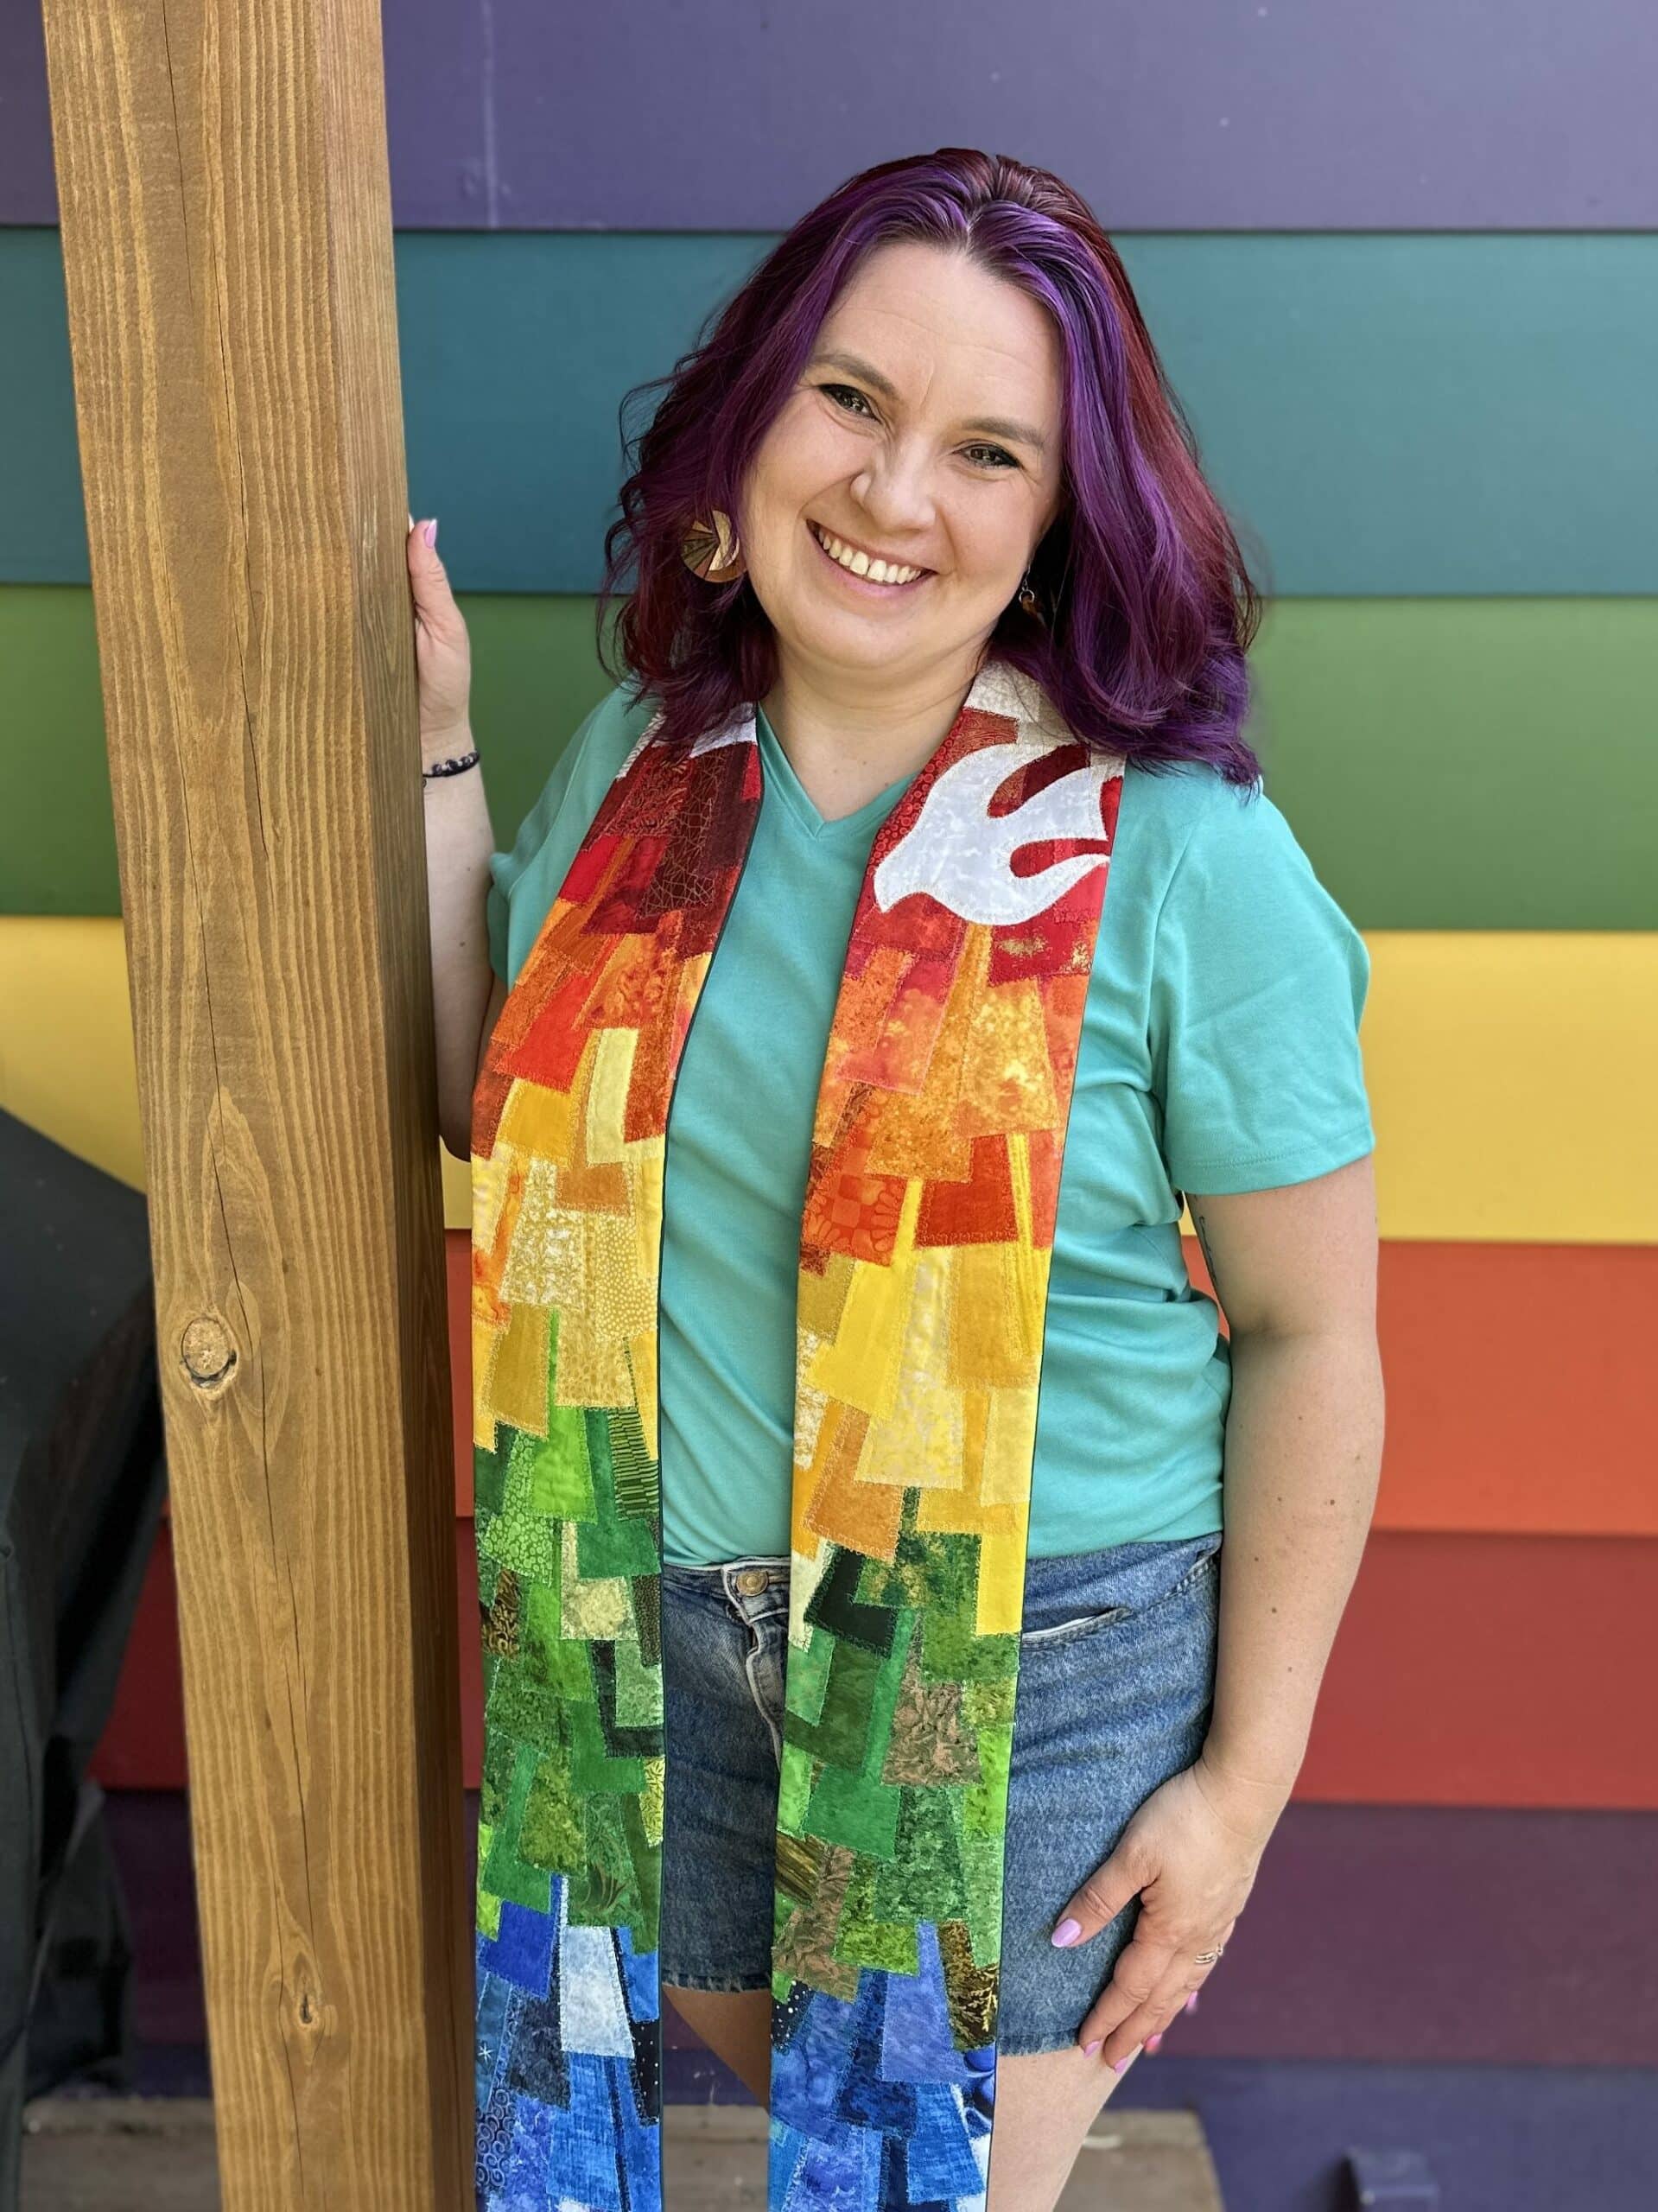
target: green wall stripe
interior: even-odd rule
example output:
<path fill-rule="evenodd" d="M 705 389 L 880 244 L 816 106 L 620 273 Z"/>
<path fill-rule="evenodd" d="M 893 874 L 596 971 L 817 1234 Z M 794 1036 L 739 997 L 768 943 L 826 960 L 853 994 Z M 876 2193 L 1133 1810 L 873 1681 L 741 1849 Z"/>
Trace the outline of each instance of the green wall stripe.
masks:
<path fill-rule="evenodd" d="M 1654 743 L 1653 670 L 1658 664 L 1658 604 L 1642 601 L 1277 601 L 1269 610 L 1254 658 L 1258 701 L 1250 734 L 1264 760 L 1267 786 L 1332 893 L 1361 929 L 1658 929 L 1658 873 L 1651 866 L 1649 823 L 1658 817 L 1658 744 Z M 77 588 L 0 588 L 0 912 L 74 914 L 119 911 L 90 592 Z M 609 683 L 595 657 L 591 598 L 461 594 L 475 652 L 474 721 L 486 755 L 497 839 L 508 844 L 569 734 Z"/>
<path fill-rule="evenodd" d="M 1586 234 L 1139 234 L 1117 241 L 1218 490 L 1259 554 L 1263 582 L 1277 595 L 1626 594 L 1658 591 L 1658 536 L 1632 486 L 1658 479 L 1658 232 Z M 623 469 L 616 411 L 626 389 L 665 372 L 772 241 L 758 234 L 400 233 L 397 240 L 397 288 L 412 505 L 443 518 L 445 551 L 462 589 L 591 592 Z M 0 416 L 8 442 L 8 495 L 0 506 L 0 580 L 38 582 L 86 580 L 58 237 L 54 231 L 0 232 Z"/>

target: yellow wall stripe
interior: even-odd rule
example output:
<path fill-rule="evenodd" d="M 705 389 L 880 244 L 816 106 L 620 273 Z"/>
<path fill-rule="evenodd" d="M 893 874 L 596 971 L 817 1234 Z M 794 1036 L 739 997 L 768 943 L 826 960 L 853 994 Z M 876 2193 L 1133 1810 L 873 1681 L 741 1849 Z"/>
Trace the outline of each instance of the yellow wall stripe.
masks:
<path fill-rule="evenodd" d="M 1652 1135 L 1658 1086 L 1658 932 L 1381 931 L 1366 934 L 1373 969 L 1362 1039 L 1375 1126 L 1380 1226 L 1384 1237 L 1440 1241 L 1633 1244 L 1658 1243 L 1658 1185 Z M 0 917 L 0 1106 L 137 1187 L 144 1182 L 122 927 L 118 918 Z M 445 1217 L 449 1227 L 470 1226 L 467 1169 L 444 1158 Z"/>

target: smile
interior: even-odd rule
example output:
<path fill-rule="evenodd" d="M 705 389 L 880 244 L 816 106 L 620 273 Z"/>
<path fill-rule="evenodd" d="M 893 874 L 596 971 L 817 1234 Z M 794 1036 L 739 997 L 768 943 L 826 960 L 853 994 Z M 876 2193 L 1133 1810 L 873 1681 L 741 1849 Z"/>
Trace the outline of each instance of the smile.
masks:
<path fill-rule="evenodd" d="M 866 573 L 870 565 L 864 556 L 814 523 L 808 523 L 809 531 L 827 564 L 834 569 L 848 585 L 867 595 L 889 597 L 911 590 L 928 580 L 934 572 L 906 563 L 898 568 L 895 574 L 880 563 L 872 564 L 881 570 L 880 576 Z M 863 570 L 854 564 L 863 562 Z"/>

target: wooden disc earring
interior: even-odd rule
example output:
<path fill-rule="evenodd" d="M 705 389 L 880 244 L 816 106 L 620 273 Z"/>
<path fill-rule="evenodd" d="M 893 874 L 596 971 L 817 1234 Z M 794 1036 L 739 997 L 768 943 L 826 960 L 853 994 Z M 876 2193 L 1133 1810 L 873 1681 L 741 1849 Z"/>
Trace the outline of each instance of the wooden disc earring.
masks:
<path fill-rule="evenodd" d="M 697 520 L 683 542 L 682 553 L 687 566 L 702 580 L 718 585 L 736 580 L 746 573 L 746 563 L 729 517 L 716 508 L 710 522 Z"/>

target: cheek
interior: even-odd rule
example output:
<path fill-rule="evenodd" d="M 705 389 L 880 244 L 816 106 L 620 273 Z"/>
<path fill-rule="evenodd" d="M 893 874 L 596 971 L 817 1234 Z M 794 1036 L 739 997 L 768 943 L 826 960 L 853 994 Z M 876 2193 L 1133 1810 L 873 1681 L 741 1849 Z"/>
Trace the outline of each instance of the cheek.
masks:
<path fill-rule="evenodd" d="M 840 429 L 810 394 L 788 407 L 772 428 L 755 460 L 754 478 L 757 505 L 764 505 L 775 520 L 793 520 L 856 475 L 867 459 L 867 442 Z"/>
<path fill-rule="evenodd" d="M 1008 515 L 991 515 L 980 506 L 956 518 L 950 537 L 962 578 L 988 590 L 1000 590 L 1009 577 L 1022 574 L 1022 551 L 1026 540 L 1022 532 L 1022 519 L 1017 525 Z"/>

